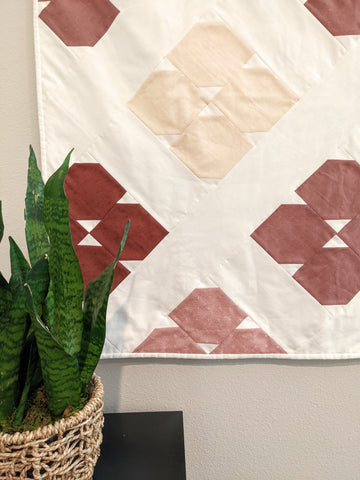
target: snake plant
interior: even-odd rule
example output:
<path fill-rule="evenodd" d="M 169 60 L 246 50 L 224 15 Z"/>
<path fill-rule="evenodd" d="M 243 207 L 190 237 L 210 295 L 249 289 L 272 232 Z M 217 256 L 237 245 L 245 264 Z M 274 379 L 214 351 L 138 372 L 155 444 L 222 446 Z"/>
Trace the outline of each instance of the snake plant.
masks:
<path fill-rule="evenodd" d="M 115 267 L 125 243 L 129 225 L 128 221 L 115 259 L 98 278 L 89 283 L 84 293 L 81 270 L 73 247 L 69 223 L 69 208 L 64 189 L 64 182 L 69 166 L 71 151 L 60 167 L 44 185 L 34 152 L 30 146 L 28 173 L 28 183 L 25 201 L 25 231 L 29 263 L 13 239 L 9 236 L 11 273 L 9 283 L 0 272 L 0 421 L 13 416 L 15 425 L 21 422 L 28 397 L 40 384 L 44 384 L 49 408 L 53 418 L 59 418 L 68 407 L 77 408 L 99 360 L 105 339 L 106 310 Z M 0 203 L 0 242 L 3 236 L 4 228 Z"/>

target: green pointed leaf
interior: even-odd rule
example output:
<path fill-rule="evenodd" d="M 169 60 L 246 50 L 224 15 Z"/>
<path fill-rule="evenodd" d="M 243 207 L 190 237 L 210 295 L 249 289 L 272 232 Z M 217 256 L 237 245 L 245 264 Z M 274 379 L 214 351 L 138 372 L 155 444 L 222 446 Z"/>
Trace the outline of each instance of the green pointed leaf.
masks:
<path fill-rule="evenodd" d="M 52 282 L 50 278 L 50 281 L 48 293 L 45 302 L 43 306 L 43 315 L 46 322 L 46 325 L 52 330 L 54 318 L 54 300 Z"/>
<path fill-rule="evenodd" d="M 37 308 L 44 302 L 48 292 L 50 280 L 49 271 L 49 267 L 48 256 L 45 254 L 43 258 L 36 262 L 29 272 L 26 277 L 26 283 L 29 284 L 32 292 L 34 303 Z"/>
<path fill-rule="evenodd" d="M 19 392 L 19 377 L 21 373 L 21 364 L 22 354 L 29 328 L 30 322 L 27 310 L 28 309 L 25 289 L 23 286 L 26 280 L 34 290 L 34 301 L 38 306 L 42 303 L 47 293 L 49 281 L 48 262 L 46 257 L 38 261 L 30 271 L 28 271 L 28 265 L 20 250 L 11 238 L 11 255 L 13 296 L 13 300 L 9 309 L 0 317 L 0 419 L 10 415 L 15 410 Z"/>
<path fill-rule="evenodd" d="M 41 384 L 42 379 L 42 375 L 39 357 L 34 332 L 27 339 L 23 353 L 23 363 L 22 361 L 25 377 L 23 381 L 21 396 L 16 410 L 16 414 L 13 423 L 15 427 L 20 424 L 23 418 L 27 400 L 28 400 L 29 394 Z"/>
<path fill-rule="evenodd" d="M 11 290 L 9 285 L 0 272 L 0 320 L 1 322 L 1 317 L 10 307 L 12 300 L 12 295 Z"/>
<path fill-rule="evenodd" d="M 98 363 L 104 345 L 106 330 L 106 314 L 108 299 L 112 285 L 115 268 L 125 244 L 130 224 L 129 220 L 126 225 L 116 258 L 102 273 L 99 277 L 89 283 L 85 291 L 84 304 L 84 326 L 82 346 L 79 358 L 81 381 L 81 386 L 82 392 L 88 383 Z"/>
<path fill-rule="evenodd" d="M 10 283 L 9 283 L 11 290 L 13 294 L 20 290 L 20 291 L 23 296 L 23 285 L 26 280 L 27 275 L 30 269 L 30 267 L 27 261 L 15 241 L 9 236 L 10 248 L 11 274 Z"/>
<path fill-rule="evenodd" d="M 44 185 L 40 170 L 38 169 L 35 154 L 31 146 L 28 165 L 28 173 L 27 188 L 25 202 L 25 218 L 26 222 L 25 231 L 28 251 L 31 264 L 33 265 L 49 251 L 49 242 L 47 233 L 44 225 L 43 218 L 44 190 Z"/>
<path fill-rule="evenodd" d="M 82 318 L 83 280 L 78 260 L 73 247 L 70 229 L 68 203 L 64 190 L 64 182 L 69 166 L 71 151 L 63 164 L 47 181 L 44 191 L 44 222 L 50 241 L 49 265 L 53 300 L 53 309 L 52 332 L 59 342 L 70 355 L 76 355 L 80 352 L 83 325 Z"/>
<path fill-rule="evenodd" d="M 55 418 L 60 417 L 66 408 L 69 406 L 76 408 L 80 402 L 80 381 L 78 363 L 76 357 L 67 353 L 40 318 L 36 309 L 30 287 L 26 284 L 25 289 L 27 296 L 29 309 L 31 312 L 31 318 L 34 329 L 40 360 L 43 378 L 50 411 Z"/>
<path fill-rule="evenodd" d="M 3 237 L 4 231 L 4 226 L 2 214 L 2 203 L 0 200 L 0 243 Z"/>
<path fill-rule="evenodd" d="M 27 334 L 29 325 L 27 312 L 24 308 L 24 295 L 17 293 L 15 296 L 10 308 L 0 319 L 0 419 L 4 419 L 10 416 L 15 410 L 19 392 L 19 378 L 21 358 L 21 354 Z"/>

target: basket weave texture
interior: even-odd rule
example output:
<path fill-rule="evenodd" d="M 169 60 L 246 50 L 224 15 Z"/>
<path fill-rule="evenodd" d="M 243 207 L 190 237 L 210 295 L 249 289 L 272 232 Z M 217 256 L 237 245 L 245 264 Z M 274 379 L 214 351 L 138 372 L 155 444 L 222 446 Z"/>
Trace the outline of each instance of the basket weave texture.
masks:
<path fill-rule="evenodd" d="M 104 423 L 103 408 L 103 387 L 99 377 L 93 374 L 92 381 L 92 389 L 91 398 L 82 410 L 69 417 L 31 432 L 8 434 L 0 433 L 0 480 L 22 479 L 27 480 L 88 480 L 92 479 L 94 468 L 100 454 L 100 445 L 102 441 L 102 428 Z"/>

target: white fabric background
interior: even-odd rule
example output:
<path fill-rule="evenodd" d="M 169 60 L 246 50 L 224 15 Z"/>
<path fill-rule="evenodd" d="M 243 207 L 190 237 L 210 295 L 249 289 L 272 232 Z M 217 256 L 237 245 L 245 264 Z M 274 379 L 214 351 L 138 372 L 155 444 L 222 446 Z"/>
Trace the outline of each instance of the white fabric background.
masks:
<path fill-rule="evenodd" d="M 308 293 L 249 236 L 281 203 L 301 203 L 293 191 L 346 141 L 354 125 L 360 124 L 358 82 L 360 70 L 359 50 L 354 39 L 344 44 L 333 36 L 297 0 L 216 1 L 191 2 L 186 0 L 125 2 L 118 0 L 115 4 L 122 12 L 103 39 L 93 48 L 68 48 L 37 19 L 38 11 L 45 6 L 35 1 L 39 103 L 42 146 L 43 171 L 47 177 L 58 165 L 58 152 L 76 146 L 73 160 L 82 162 L 99 161 L 170 233 L 161 243 L 111 295 L 108 310 L 107 341 L 103 357 L 132 356 L 131 351 L 156 328 L 176 325 L 167 315 L 195 288 L 218 286 L 263 329 L 268 333 L 294 358 L 313 357 L 325 358 L 358 356 L 360 352 L 360 320 L 355 319 L 360 299 L 359 294 L 346 306 L 339 308 L 323 307 Z M 197 21 L 222 19 L 301 99 L 259 142 L 220 183 L 203 181 L 194 176 L 127 108 L 126 104 L 161 60 Z"/>

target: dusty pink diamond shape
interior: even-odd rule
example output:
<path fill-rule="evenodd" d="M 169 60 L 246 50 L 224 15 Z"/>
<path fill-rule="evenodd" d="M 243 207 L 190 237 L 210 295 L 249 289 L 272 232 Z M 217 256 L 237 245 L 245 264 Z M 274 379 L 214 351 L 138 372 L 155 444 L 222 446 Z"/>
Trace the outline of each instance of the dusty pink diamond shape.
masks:
<path fill-rule="evenodd" d="M 240 324 L 247 314 L 234 304 L 230 298 L 219 288 L 199 288 L 194 290 L 191 294 L 170 313 L 169 317 L 173 320 L 197 343 L 201 343 L 218 344 L 226 337 Z"/>

